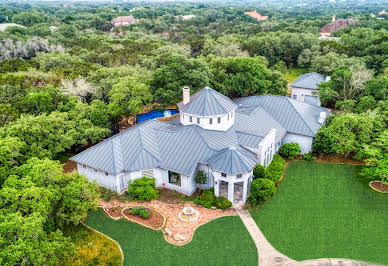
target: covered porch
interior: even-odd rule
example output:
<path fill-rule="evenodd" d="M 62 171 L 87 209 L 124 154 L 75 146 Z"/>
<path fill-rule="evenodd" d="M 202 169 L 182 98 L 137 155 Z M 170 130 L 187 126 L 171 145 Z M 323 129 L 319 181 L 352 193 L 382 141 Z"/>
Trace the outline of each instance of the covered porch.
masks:
<path fill-rule="evenodd" d="M 250 174 L 244 174 L 247 176 L 243 177 L 236 178 L 233 176 L 229 176 L 222 178 L 215 179 L 214 184 L 214 191 L 215 195 L 227 198 L 227 199 L 233 203 L 231 204 L 245 203 L 249 194 L 249 189 L 252 178 Z"/>

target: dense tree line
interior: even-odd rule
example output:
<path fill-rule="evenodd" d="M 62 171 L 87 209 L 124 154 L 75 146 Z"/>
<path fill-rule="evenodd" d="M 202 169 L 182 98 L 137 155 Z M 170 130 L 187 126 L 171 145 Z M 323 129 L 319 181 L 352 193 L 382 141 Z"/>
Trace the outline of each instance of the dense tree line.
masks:
<path fill-rule="evenodd" d="M 9 27 L 0 33 L 0 264 L 59 265 L 64 258 L 74 253 L 74 246 L 63 233 L 65 226 L 74 226 L 87 216 L 87 212 L 96 206 L 98 187 L 78 174 L 63 174 L 61 165 L 56 160 L 67 153 L 80 151 L 118 131 L 120 120 L 138 114 L 145 106 L 157 103 L 166 106 L 181 101 L 181 88 L 188 85 L 194 92 L 208 85 L 232 98 L 260 94 L 287 95 L 287 83 L 282 73 L 288 68 L 298 67 L 331 76 L 331 80 L 320 85 L 319 92 L 323 105 L 335 109 L 328 122 L 318 133 L 314 145 L 315 151 L 365 159 L 373 166 L 387 153 L 388 93 L 387 21 L 370 18 L 369 13 L 381 9 L 378 3 L 372 8 L 358 4 L 351 10 L 341 4 L 336 8 L 317 2 L 313 4 L 322 8 L 303 7 L 296 5 L 290 10 L 261 7 L 255 9 L 263 15 L 269 15 L 269 20 L 259 22 L 243 13 L 254 9 L 236 6 L 180 5 L 160 5 L 134 8 L 133 4 L 92 6 L 80 3 L 70 9 L 48 3 L 37 6 L 26 4 L 5 4 L 0 7 L 0 23 L 18 23 L 24 27 Z M 333 11 L 344 17 L 358 17 L 361 21 L 335 33 L 340 40 L 318 40 L 320 27 L 329 22 Z M 132 14 L 139 22 L 126 27 L 114 27 L 109 21 L 116 16 Z M 196 15 L 191 20 L 182 20 L 182 15 Z M 276 0 L 279 8 L 290 3 Z"/>

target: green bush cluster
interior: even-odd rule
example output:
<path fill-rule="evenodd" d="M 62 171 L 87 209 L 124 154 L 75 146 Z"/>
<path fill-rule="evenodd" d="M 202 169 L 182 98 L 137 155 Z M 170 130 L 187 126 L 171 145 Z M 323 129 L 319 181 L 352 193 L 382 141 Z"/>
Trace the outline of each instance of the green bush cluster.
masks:
<path fill-rule="evenodd" d="M 268 167 L 266 169 L 266 179 L 270 179 L 271 180 L 276 184 L 276 182 L 278 182 L 282 175 L 284 169 L 285 161 L 280 155 L 276 154 L 275 154 L 272 161 Z"/>
<path fill-rule="evenodd" d="M 149 219 L 150 217 L 150 213 L 145 207 L 141 206 L 137 207 L 132 207 L 130 211 L 130 214 L 133 215 L 137 215 L 145 219 Z"/>
<path fill-rule="evenodd" d="M 136 179 L 132 184 L 128 183 L 128 194 L 132 196 L 135 199 L 142 201 L 149 201 L 157 198 L 158 196 L 158 192 L 156 189 L 155 179 L 153 178 L 148 178 L 144 177 L 142 178 Z"/>
<path fill-rule="evenodd" d="M 289 159 L 294 159 L 301 151 L 300 147 L 298 143 L 287 143 L 283 145 L 280 148 L 279 152 L 285 157 Z"/>
<path fill-rule="evenodd" d="M 214 190 L 212 189 L 206 189 L 200 194 L 198 198 L 194 199 L 194 203 L 195 203 L 202 206 L 206 208 L 210 208 L 215 205 L 216 196 L 214 194 Z"/>
<path fill-rule="evenodd" d="M 217 197 L 215 200 L 215 204 L 218 209 L 222 209 L 223 210 L 231 207 L 232 205 L 232 204 L 229 200 L 224 197 Z"/>
<path fill-rule="evenodd" d="M 276 191 L 275 184 L 272 180 L 264 178 L 260 178 L 252 181 L 251 187 L 250 190 L 250 195 L 248 196 L 248 200 L 251 204 L 256 206 L 265 201 L 269 199 Z"/>
<path fill-rule="evenodd" d="M 315 159 L 313 154 L 310 152 L 306 154 L 304 154 L 303 159 L 307 161 L 314 161 L 314 159 Z"/>
<path fill-rule="evenodd" d="M 259 164 L 255 166 L 253 173 L 255 179 L 258 178 L 265 178 L 266 173 L 266 169 L 264 165 Z"/>
<path fill-rule="evenodd" d="M 199 197 L 193 200 L 194 203 L 202 206 L 206 208 L 208 208 L 215 207 L 220 209 L 224 209 L 228 208 L 232 206 L 232 203 L 227 199 L 223 197 L 216 197 L 214 194 L 214 188 L 210 188 L 203 191 L 199 196 Z"/>
<path fill-rule="evenodd" d="M 113 199 L 113 198 L 118 195 L 117 194 L 116 192 L 106 188 L 102 187 L 101 186 L 99 190 L 100 194 L 100 198 L 105 201 L 109 201 Z"/>

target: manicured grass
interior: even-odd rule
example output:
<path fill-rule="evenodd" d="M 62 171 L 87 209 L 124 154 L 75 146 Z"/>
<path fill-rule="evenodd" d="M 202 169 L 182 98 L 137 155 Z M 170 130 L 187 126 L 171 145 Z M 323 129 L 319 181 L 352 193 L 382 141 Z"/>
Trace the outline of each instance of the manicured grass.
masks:
<path fill-rule="evenodd" d="M 367 180 L 359 176 L 360 166 L 332 164 L 298 161 L 290 163 L 287 170 L 285 180 L 279 185 L 277 194 L 260 209 L 251 211 L 251 214 L 270 243 L 281 252 L 296 260 L 303 260 L 317 258 L 347 258 L 377 263 L 388 264 L 387 240 L 388 232 L 388 195 L 376 192 L 369 188 Z"/>
<path fill-rule="evenodd" d="M 210 222 L 198 228 L 194 235 L 194 239 L 189 244 L 180 247 L 174 246 L 166 242 L 161 231 L 154 231 L 123 219 L 116 221 L 106 216 L 101 209 L 96 212 L 91 212 L 86 222 L 88 225 L 118 241 L 124 253 L 124 265 L 167 265 L 171 266 L 176 265 L 257 265 L 257 251 L 252 239 L 238 216 L 223 217 Z"/>

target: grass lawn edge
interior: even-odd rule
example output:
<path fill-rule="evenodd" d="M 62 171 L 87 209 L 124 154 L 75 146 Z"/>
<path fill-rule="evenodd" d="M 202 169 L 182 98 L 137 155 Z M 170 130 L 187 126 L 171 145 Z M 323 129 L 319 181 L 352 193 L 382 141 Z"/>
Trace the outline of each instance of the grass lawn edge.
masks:
<path fill-rule="evenodd" d="M 92 231 L 103 236 L 104 237 L 114 242 L 118 247 L 120 251 L 121 255 L 121 262 L 123 266 L 124 263 L 124 254 L 122 249 L 119 243 L 118 242 L 107 235 L 87 225 L 82 221 L 81 220 L 81 224 Z M 110 216 L 109 218 L 111 218 Z"/>

